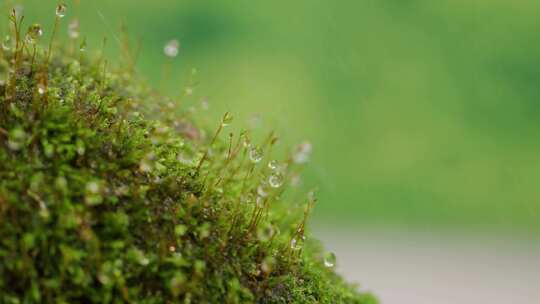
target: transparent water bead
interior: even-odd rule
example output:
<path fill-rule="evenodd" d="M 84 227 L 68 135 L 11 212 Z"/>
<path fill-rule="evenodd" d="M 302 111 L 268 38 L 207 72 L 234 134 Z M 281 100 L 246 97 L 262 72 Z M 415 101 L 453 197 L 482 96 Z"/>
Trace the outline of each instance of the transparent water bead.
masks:
<path fill-rule="evenodd" d="M 276 170 L 278 167 L 278 165 L 277 161 L 273 160 L 272 160 L 268 163 L 268 167 L 272 170 Z"/>
<path fill-rule="evenodd" d="M 179 52 L 180 44 L 178 40 L 172 40 L 168 42 L 167 42 L 165 46 L 164 47 L 164 52 L 167 57 L 173 58 L 178 56 Z"/>
<path fill-rule="evenodd" d="M 75 39 L 79 38 L 80 34 L 80 23 L 78 19 L 73 19 L 68 25 L 68 35 L 71 39 Z"/>
<path fill-rule="evenodd" d="M 312 145 L 310 142 L 306 141 L 297 146 L 293 155 L 293 159 L 294 163 L 300 164 L 305 163 L 309 160 L 311 153 L 312 149 Z"/>
<path fill-rule="evenodd" d="M 209 108 L 209 101 L 207 97 L 206 97 L 202 99 L 200 106 L 202 110 L 207 111 Z"/>
<path fill-rule="evenodd" d="M 43 84 L 38 84 L 37 86 L 39 95 L 44 95 L 46 93 L 47 89 L 45 85 Z"/>
<path fill-rule="evenodd" d="M 230 125 L 233 119 L 233 116 L 228 112 L 226 113 L 225 113 L 223 118 L 222 119 L 222 124 L 221 122 L 222 127 L 226 127 Z"/>
<path fill-rule="evenodd" d="M 293 250 L 298 250 L 300 249 L 300 245 L 297 239 L 296 238 L 292 238 L 290 242 L 290 248 Z"/>
<path fill-rule="evenodd" d="M 43 30 L 40 24 L 32 24 L 28 29 L 28 31 L 25 38 L 27 43 L 30 44 L 35 44 L 38 39 L 43 35 Z"/>
<path fill-rule="evenodd" d="M 269 223 L 268 223 L 264 225 L 265 226 L 259 228 L 257 232 L 257 238 L 261 241 L 265 242 L 270 240 L 273 236 L 274 235 L 274 231 L 273 226 Z"/>
<path fill-rule="evenodd" d="M 282 186 L 284 181 L 284 178 L 282 174 L 280 173 L 273 173 L 269 178 L 269 182 L 270 186 L 274 188 L 278 188 Z"/>
<path fill-rule="evenodd" d="M 58 18 L 62 18 L 66 16 L 67 10 L 67 5 L 63 3 L 57 5 L 56 10 L 56 15 Z"/>
<path fill-rule="evenodd" d="M 336 258 L 335 254 L 331 252 L 327 252 L 324 257 L 324 263 L 325 267 L 330 268 L 331 268 L 335 267 L 336 263 Z"/>
<path fill-rule="evenodd" d="M 9 51 L 12 47 L 12 41 L 11 36 L 8 35 L 3 39 L 2 44 L 2 49 L 5 51 Z"/>
<path fill-rule="evenodd" d="M 276 262 L 275 258 L 271 257 L 266 257 L 261 264 L 261 269 L 264 273 L 268 274 L 272 272 L 273 269 Z"/>
<path fill-rule="evenodd" d="M 257 189 L 257 193 L 260 197 L 264 197 L 268 196 L 268 192 L 267 185 L 265 183 L 261 183 L 258 187 Z"/>
<path fill-rule="evenodd" d="M 79 51 L 81 52 L 85 52 L 87 47 L 86 39 L 84 39 L 81 43 L 79 47 Z"/>
<path fill-rule="evenodd" d="M 258 163 L 262 160 L 263 156 L 263 153 L 261 149 L 256 147 L 252 148 L 251 148 L 249 152 L 249 156 L 250 160 L 254 163 Z"/>

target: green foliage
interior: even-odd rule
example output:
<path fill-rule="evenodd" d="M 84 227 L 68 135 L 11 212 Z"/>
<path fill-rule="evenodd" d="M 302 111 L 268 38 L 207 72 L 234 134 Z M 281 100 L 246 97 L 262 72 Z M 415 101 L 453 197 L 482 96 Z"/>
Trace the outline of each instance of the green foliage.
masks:
<path fill-rule="evenodd" d="M 17 16 L 13 16 L 16 35 L 12 48 L 5 48 L 1 57 L 2 65 L 9 67 L 6 81 L 0 83 L 0 303 L 349 303 L 370 304 L 376 302 L 371 296 L 358 293 L 323 264 L 322 251 L 305 233 L 305 223 L 316 199 L 308 195 L 304 214 L 291 213 L 283 191 L 288 185 L 275 181 L 286 180 L 299 170 L 294 155 L 270 167 L 271 149 L 276 141 L 272 134 L 258 146 L 251 143 L 247 132 L 224 140 L 221 134 L 232 118 L 227 113 L 212 137 L 196 126 L 190 114 L 177 111 L 175 102 L 157 94 L 135 79 L 130 68 L 110 71 L 104 58 L 89 59 L 73 48 L 44 50 L 40 47 L 28 48 L 21 37 Z M 304 145 L 296 153 L 306 153 Z"/>

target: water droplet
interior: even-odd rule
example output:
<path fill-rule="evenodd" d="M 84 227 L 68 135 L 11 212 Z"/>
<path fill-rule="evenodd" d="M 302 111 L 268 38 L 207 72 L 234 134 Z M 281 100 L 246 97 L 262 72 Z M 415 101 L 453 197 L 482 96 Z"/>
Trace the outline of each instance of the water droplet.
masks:
<path fill-rule="evenodd" d="M 7 35 L 2 42 L 2 47 L 4 51 L 9 51 L 12 47 L 12 41 L 11 36 Z"/>
<path fill-rule="evenodd" d="M 85 200 L 87 204 L 92 205 L 97 205 L 101 203 L 103 199 L 102 195 L 101 197 L 102 188 L 101 184 L 97 181 L 89 181 L 85 186 Z"/>
<path fill-rule="evenodd" d="M 300 249 L 300 245 L 297 239 L 296 238 L 292 238 L 290 242 L 290 248 L 293 250 L 298 250 Z"/>
<path fill-rule="evenodd" d="M 167 42 L 164 48 L 164 52 L 167 57 L 173 58 L 178 56 L 179 52 L 180 44 L 178 40 L 172 40 L 168 42 Z"/>
<path fill-rule="evenodd" d="M 37 85 L 39 95 L 44 95 L 46 93 L 47 89 L 45 85 L 40 83 L 40 84 Z"/>
<path fill-rule="evenodd" d="M 327 252 L 324 257 L 324 263 L 325 267 L 330 268 L 331 268 L 335 267 L 336 263 L 336 258 L 335 254 L 331 252 Z"/>
<path fill-rule="evenodd" d="M 40 24 L 32 24 L 28 29 L 25 39 L 28 44 L 35 44 L 38 39 L 43 35 L 43 30 Z"/>
<path fill-rule="evenodd" d="M 68 25 L 68 35 L 71 39 L 75 39 L 79 38 L 80 34 L 80 24 L 79 19 L 73 19 Z"/>
<path fill-rule="evenodd" d="M 252 114 L 247 120 L 247 122 L 250 128 L 252 129 L 256 129 L 260 127 L 262 123 L 262 118 L 260 114 Z"/>
<path fill-rule="evenodd" d="M 242 196 L 240 201 L 245 204 L 251 204 L 254 200 L 254 195 L 252 193 L 248 193 Z"/>
<path fill-rule="evenodd" d="M 311 203 L 315 203 L 317 201 L 315 191 L 313 190 L 311 191 L 309 191 L 307 195 L 308 201 Z"/>
<path fill-rule="evenodd" d="M 188 157 L 185 153 L 182 152 L 178 154 L 177 159 L 182 164 L 190 166 L 193 165 L 193 158 Z"/>
<path fill-rule="evenodd" d="M 268 196 L 268 193 L 266 184 L 262 183 L 258 186 L 257 191 L 257 193 L 260 197 L 264 197 Z"/>
<path fill-rule="evenodd" d="M 87 43 L 85 38 L 81 43 L 79 49 L 80 52 L 85 52 L 87 47 Z"/>
<path fill-rule="evenodd" d="M 297 187 L 300 183 L 301 180 L 299 175 L 297 174 L 295 174 L 290 177 L 290 185 L 294 187 Z"/>
<path fill-rule="evenodd" d="M 202 99 L 201 104 L 201 109 L 205 111 L 209 109 L 209 102 L 207 97 L 206 97 Z"/>
<path fill-rule="evenodd" d="M 14 151 L 20 150 L 25 144 L 27 137 L 27 135 L 24 130 L 20 128 L 17 128 L 9 132 L 8 141 L 8 148 Z"/>
<path fill-rule="evenodd" d="M 139 165 L 139 171 L 147 173 L 153 171 L 155 168 L 156 162 L 155 155 L 152 153 L 148 153 L 141 161 Z"/>
<path fill-rule="evenodd" d="M 298 164 L 306 163 L 309 160 L 312 149 L 312 146 L 310 142 L 306 141 L 297 146 L 293 155 L 293 161 Z"/>
<path fill-rule="evenodd" d="M 268 163 L 268 167 L 272 170 L 276 170 L 278 166 L 278 165 L 277 161 L 273 160 L 272 160 Z"/>
<path fill-rule="evenodd" d="M 257 230 L 257 237 L 260 241 L 264 242 L 268 241 L 272 238 L 274 234 L 274 230 L 272 225 L 269 223 L 267 223 L 261 227 Z"/>
<path fill-rule="evenodd" d="M 261 269 L 263 272 L 267 274 L 271 273 L 274 267 L 276 262 L 275 258 L 271 257 L 266 257 L 261 264 Z"/>
<path fill-rule="evenodd" d="M 265 203 L 263 196 L 257 196 L 256 200 L 256 204 L 257 208 L 263 208 L 264 206 L 264 201 Z"/>
<path fill-rule="evenodd" d="M 56 11 L 56 16 L 59 18 L 64 18 L 67 12 L 67 5 L 63 3 L 62 3 L 58 5 L 57 4 Z"/>
<path fill-rule="evenodd" d="M 260 148 L 254 147 L 252 148 L 251 148 L 249 152 L 249 156 L 250 160 L 254 163 L 258 163 L 262 160 L 263 156 L 263 152 Z"/>
<path fill-rule="evenodd" d="M 222 124 L 221 122 L 222 127 L 226 127 L 226 126 L 230 125 L 231 121 L 232 123 L 233 117 L 228 111 L 227 113 L 225 113 L 223 118 L 222 119 Z"/>
<path fill-rule="evenodd" d="M 269 182 L 270 186 L 274 188 L 278 188 L 282 186 L 283 184 L 284 178 L 282 174 L 278 172 L 273 174 L 269 177 Z"/>

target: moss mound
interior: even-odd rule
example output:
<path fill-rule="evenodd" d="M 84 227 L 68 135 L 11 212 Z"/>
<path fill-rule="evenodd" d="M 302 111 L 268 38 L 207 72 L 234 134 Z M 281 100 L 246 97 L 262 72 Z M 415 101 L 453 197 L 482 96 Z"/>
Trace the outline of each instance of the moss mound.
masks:
<path fill-rule="evenodd" d="M 357 303 L 361 304 L 376 303 L 371 296 L 358 293 L 334 274 L 316 242 L 305 236 L 305 221 L 315 198 L 305 198 L 306 212 L 288 214 L 284 192 L 288 181 L 307 151 L 305 145 L 284 161 L 269 164 L 274 138 L 270 136 L 258 146 L 250 142 L 247 134 L 221 136 L 231 117 L 227 114 L 211 137 L 195 125 L 189 115 L 175 110 L 174 101 L 158 95 L 136 80 L 129 69 L 112 72 L 102 58 L 88 59 L 78 52 L 55 49 L 50 59 L 46 48 L 25 43 L 19 31 L 1 53 L 0 68 L 6 77 L 0 84 L 0 303 Z"/>

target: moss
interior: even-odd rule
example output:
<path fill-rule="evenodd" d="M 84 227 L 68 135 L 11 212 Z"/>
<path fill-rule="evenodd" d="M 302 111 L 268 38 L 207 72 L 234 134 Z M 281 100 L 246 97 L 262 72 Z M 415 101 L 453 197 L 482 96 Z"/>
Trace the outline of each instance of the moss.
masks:
<path fill-rule="evenodd" d="M 267 166 L 275 140 L 271 135 L 255 149 L 246 132 L 223 139 L 222 132 L 231 119 L 227 113 L 213 137 L 197 126 L 189 114 L 174 110 L 173 102 L 149 89 L 126 68 L 110 72 L 102 57 L 86 58 L 79 53 L 55 47 L 52 58 L 44 48 L 31 49 L 16 37 L 18 43 L 1 54 L 2 66 L 8 67 L 7 79 L 0 84 L 0 303 L 356 303 L 363 304 L 376 303 L 372 296 L 358 293 L 322 263 L 322 250 L 305 234 L 305 223 L 315 198 L 305 198 L 306 212 L 288 215 L 284 192 L 287 184 L 274 183 L 275 188 L 268 185 L 269 176 L 286 180 L 299 168 L 292 156 L 284 160 L 274 170 Z M 263 153 L 261 162 L 254 156 L 254 152 Z"/>

